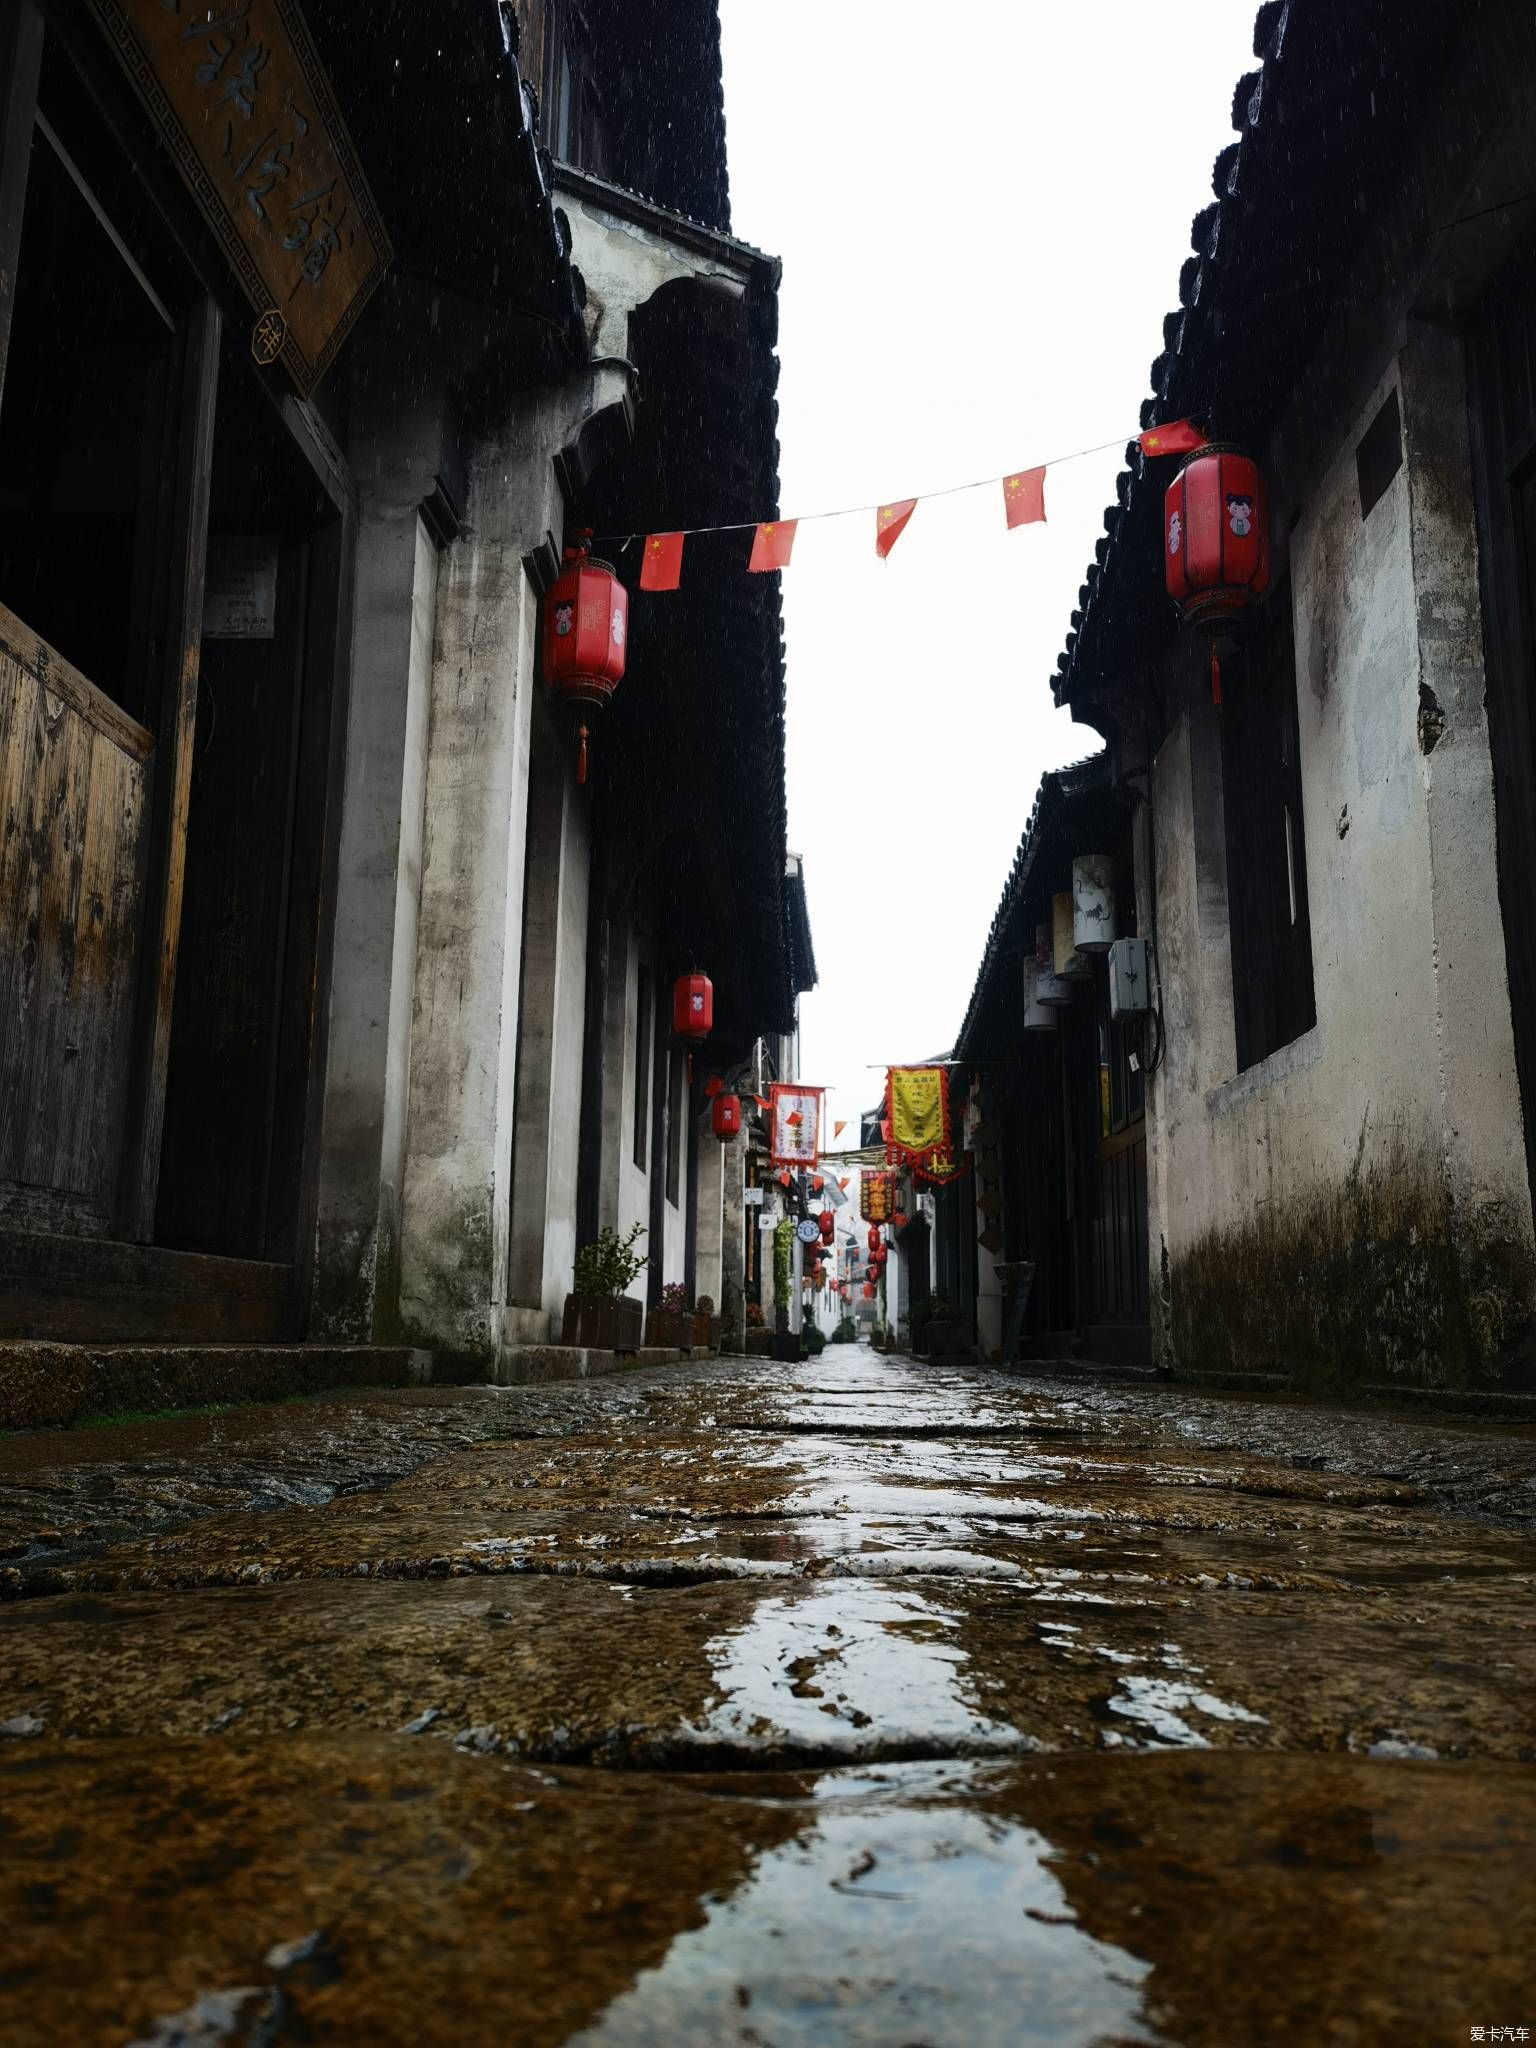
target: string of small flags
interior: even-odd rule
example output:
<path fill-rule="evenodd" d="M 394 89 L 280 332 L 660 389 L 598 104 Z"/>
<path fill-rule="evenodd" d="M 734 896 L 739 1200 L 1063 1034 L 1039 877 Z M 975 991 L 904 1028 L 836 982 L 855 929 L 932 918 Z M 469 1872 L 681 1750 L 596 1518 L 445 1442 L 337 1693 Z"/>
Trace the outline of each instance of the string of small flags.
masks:
<path fill-rule="evenodd" d="M 751 531 L 753 538 L 747 567 L 750 574 L 788 570 L 799 526 L 809 521 L 875 513 L 875 550 L 881 560 L 887 559 L 909 524 L 921 500 L 915 496 L 882 504 L 840 508 L 777 521 L 747 522 L 605 538 L 623 547 L 638 539 L 644 540 L 638 581 L 641 591 L 663 593 L 680 588 L 685 541 L 698 536 Z M 1048 468 L 1125 445 L 1118 439 L 1052 459 L 1050 463 L 925 494 L 930 499 L 1001 485 L 1008 531 L 1046 521 L 1045 480 Z M 1187 418 L 1138 433 L 1135 438 L 1144 456 L 1153 457 L 1193 452 L 1207 445 L 1205 434 Z"/>

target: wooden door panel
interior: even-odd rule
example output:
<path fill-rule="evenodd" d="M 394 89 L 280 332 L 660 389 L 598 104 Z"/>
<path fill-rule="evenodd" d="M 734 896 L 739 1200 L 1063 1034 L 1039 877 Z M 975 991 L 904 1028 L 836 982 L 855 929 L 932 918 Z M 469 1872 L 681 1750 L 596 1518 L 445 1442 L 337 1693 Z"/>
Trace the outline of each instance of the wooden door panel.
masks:
<path fill-rule="evenodd" d="M 134 960 L 141 911 L 151 736 L 0 605 L 0 1216 L 63 1230 L 105 1232 L 111 1225 L 129 1060 Z"/>

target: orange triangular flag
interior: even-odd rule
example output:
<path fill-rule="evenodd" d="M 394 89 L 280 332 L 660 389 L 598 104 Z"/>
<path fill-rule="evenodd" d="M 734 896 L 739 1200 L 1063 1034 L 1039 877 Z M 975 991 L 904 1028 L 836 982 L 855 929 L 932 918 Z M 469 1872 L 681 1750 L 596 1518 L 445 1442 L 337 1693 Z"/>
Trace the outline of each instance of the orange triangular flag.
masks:
<path fill-rule="evenodd" d="M 748 566 L 749 572 L 760 573 L 788 569 L 797 527 L 797 520 L 761 523 L 756 529 Z"/>
<path fill-rule="evenodd" d="M 1003 481 L 1006 515 L 1009 530 L 1027 524 L 1045 521 L 1044 485 L 1045 467 L 1040 467 L 1008 476 Z"/>
<path fill-rule="evenodd" d="M 876 554 L 882 559 L 886 558 L 909 522 L 918 501 L 914 499 L 898 501 L 877 508 Z"/>
<path fill-rule="evenodd" d="M 1185 419 L 1159 426 L 1141 433 L 1138 438 L 1142 453 L 1152 457 L 1193 452 L 1208 445 L 1206 437 L 1191 420 Z"/>
<path fill-rule="evenodd" d="M 681 532 L 647 535 L 644 544 L 638 587 L 646 591 L 672 591 L 679 588 L 685 535 Z"/>
<path fill-rule="evenodd" d="M 839 1137 L 847 1126 L 847 1120 L 842 1120 L 834 1122 L 834 1141 Z"/>

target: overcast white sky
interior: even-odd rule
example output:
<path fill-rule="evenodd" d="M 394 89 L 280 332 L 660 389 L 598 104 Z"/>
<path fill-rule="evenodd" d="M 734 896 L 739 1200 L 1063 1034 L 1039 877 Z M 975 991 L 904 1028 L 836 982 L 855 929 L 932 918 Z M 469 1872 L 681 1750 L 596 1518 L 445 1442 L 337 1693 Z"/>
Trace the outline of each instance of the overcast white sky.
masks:
<path fill-rule="evenodd" d="M 915 494 L 1024 467 L 1135 431 L 1195 212 L 1210 200 L 1212 160 L 1231 139 L 1231 93 L 1251 58 L 1254 0 L 1090 0 L 1065 8 L 1034 0 L 973 0 L 951 10 L 882 0 L 721 0 L 730 173 L 736 234 L 782 257 L 780 425 L 783 515 Z M 1041 773 L 1094 749 L 1098 737 L 1054 710 L 1048 685 L 1121 462 L 1114 453 L 1054 469 L 1046 479 L 1047 526 L 1005 531 L 999 487 L 921 505 L 886 564 L 874 557 L 872 516 L 802 526 L 784 583 L 789 659 L 789 837 L 805 858 L 820 987 L 803 1001 L 803 1079 L 829 1085 L 829 1116 L 851 1117 L 878 1097 L 877 1064 L 947 1051 L 964 1014 L 987 932 Z"/>

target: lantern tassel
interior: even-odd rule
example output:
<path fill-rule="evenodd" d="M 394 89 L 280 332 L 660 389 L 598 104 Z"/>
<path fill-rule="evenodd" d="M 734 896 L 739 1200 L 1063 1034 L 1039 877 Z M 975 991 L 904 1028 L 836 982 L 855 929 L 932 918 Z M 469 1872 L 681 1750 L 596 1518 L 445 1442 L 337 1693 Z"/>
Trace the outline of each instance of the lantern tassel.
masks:
<path fill-rule="evenodd" d="M 1213 645 L 1211 653 L 1210 674 L 1211 700 L 1213 706 L 1220 707 L 1222 703 L 1222 681 L 1219 657 L 1216 649 Z"/>
<path fill-rule="evenodd" d="M 580 726 L 578 734 L 577 781 L 578 785 L 584 785 L 588 778 L 588 728 L 584 723 Z"/>

